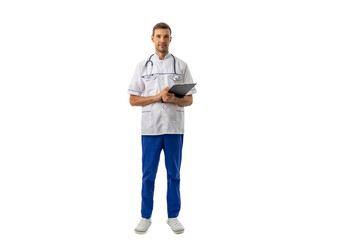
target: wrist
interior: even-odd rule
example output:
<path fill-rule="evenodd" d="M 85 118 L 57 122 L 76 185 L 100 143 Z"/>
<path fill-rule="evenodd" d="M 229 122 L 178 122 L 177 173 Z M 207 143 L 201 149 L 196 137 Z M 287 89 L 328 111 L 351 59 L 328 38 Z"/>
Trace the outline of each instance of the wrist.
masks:
<path fill-rule="evenodd" d="M 165 102 L 163 100 L 163 96 L 160 92 L 157 96 L 156 94 L 156 102 Z"/>
<path fill-rule="evenodd" d="M 160 102 L 161 100 L 161 95 L 160 97 L 157 95 L 156 94 L 153 98 L 153 102 Z"/>
<path fill-rule="evenodd" d="M 180 98 L 174 96 L 173 101 L 173 103 L 179 105 L 180 99 Z"/>

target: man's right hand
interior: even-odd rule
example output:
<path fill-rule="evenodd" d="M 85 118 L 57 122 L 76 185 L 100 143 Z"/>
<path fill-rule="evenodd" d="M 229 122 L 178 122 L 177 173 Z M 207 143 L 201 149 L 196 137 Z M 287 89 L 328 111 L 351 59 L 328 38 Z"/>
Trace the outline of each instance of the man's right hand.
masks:
<path fill-rule="evenodd" d="M 170 88 L 169 87 L 165 87 L 161 92 L 156 95 L 155 94 L 156 100 L 156 101 L 160 102 L 162 100 L 162 96 L 165 95 L 166 95 L 166 94 Z"/>
<path fill-rule="evenodd" d="M 166 95 L 168 91 L 171 88 L 167 87 L 166 87 L 158 94 L 153 96 L 145 97 L 134 95 L 130 95 L 130 99 L 129 100 L 131 105 L 134 106 L 144 106 L 157 102 L 161 102 L 164 95 Z"/>

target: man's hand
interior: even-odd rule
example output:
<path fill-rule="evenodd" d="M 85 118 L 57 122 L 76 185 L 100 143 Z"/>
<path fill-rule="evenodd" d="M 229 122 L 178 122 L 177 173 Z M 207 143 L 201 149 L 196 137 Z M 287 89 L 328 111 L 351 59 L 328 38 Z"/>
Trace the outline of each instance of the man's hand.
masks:
<path fill-rule="evenodd" d="M 130 99 L 129 100 L 131 105 L 134 106 L 145 106 L 156 102 L 160 102 L 162 100 L 162 96 L 166 94 L 170 88 L 169 87 L 165 87 L 159 94 L 153 96 L 145 97 L 133 95 L 130 95 Z"/>
<path fill-rule="evenodd" d="M 176 99 L 175 95 L 172 93 L 170 93 L 166 92 L 163 96 L 162 94 L 162 98 L 163 102 L 168 103 L 175 103 Z"/>
<path fill-rule="evenodd" d="M 169 87 L 165 87 L 161 92 L 156 95 L 155 96 L 157 102 L 161 101 L 163 98 L 163 96 L 167 94 L 169 89 L 170 89 Z"/>

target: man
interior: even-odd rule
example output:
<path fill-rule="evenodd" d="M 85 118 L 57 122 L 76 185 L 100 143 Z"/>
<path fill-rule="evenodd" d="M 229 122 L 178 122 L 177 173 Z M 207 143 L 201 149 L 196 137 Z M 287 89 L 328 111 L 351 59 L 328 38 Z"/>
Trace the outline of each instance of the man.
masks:
<path fill-rule="evenodd" d="M 130 104 L 133 106 L 142 106 L 142 170 L 143 174 L 142 181 L 142 195 L 141 212 L 142 218 L 135 229 L 136 233 L 142 234 L 146 233 L 151 224 L 151 218 L 153 206 L 154 185 L 161 152 L 164 149 L 165 163 L 167 171 L 167 204 L 168 218 L 167 222 L 171 228 L 176 233 L 184 233 L 184 228 L 177 218 L 179 214 L 181 204 L 180 195 L 180 169 L 182 154 L 184 127 L 184 107 L 192 105 L 193 99 L 192 94 L 196 93 L 196 88 L 191 89 L 187 95 L 182 98 L 175 97 L 173 93 L 167 93 L 171 86 L 182 83 L 193 83 L 191 75 L 186 63 L 169 53 L 169 46 L 172 40 L 171 33 L 171 28 L 165 23 L 158 23 L 153 28 L 151 39 L 155 47 L 155 53 L 145 60 L 138 64 L 128 90 L 130 97 Z"/>

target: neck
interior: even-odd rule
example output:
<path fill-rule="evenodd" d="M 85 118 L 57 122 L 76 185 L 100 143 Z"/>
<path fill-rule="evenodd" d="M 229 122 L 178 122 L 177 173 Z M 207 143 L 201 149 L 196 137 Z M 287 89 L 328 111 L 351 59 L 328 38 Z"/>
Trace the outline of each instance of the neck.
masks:
<path fill-rule="evenodd" d="M 164 60 L 165 56 L 169 53 L 167 52 L 162 52 L 156 51 L 156 53 L 159 57 L 160 60 Z"/>

